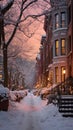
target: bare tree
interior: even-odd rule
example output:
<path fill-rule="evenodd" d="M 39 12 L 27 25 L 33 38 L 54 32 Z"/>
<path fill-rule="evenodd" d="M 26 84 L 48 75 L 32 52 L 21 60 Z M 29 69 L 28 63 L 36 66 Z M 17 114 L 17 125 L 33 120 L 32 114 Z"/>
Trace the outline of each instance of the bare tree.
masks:
<path fill-rule="evenodd" d="M 19 65 L 17 65 L 13 63 L 14 64 L 10 63 L 12 64 L 8 64 L 10 65 L 9 67 L 8 76 L 9 76 L 8 80 L 9 78 L 8 83 L 8 87 L 11 91 L 12 90 L 18 89 L 25 88 L 25 76 L 20 70 Z"/>
<path fill-rule="evenodd" d="M 40 1 L 38 0 L 17 0 L 19 1 L 15 0 L 4 0 L 0 6 L 0 45 L 3 50 L 3 57 L 4 73 L 4 86 L 8 87 L 8 74 L 7 61 L 8 57 L 7 59 L 7 53 L 8 47 L 13 39 L 17 31 L 18 28 L 21 32 L 22 31 L 21 26 L 23 27 L 24 26 L 23 22 L 25 21 L 26 27 L 25 26 L 24 31 L 25 35 L 27 35 L 29 31 L 27 27 L 28 26 L 30 26 L 32 22 L 33 23 L 39 16 L 43 16 L 42 15 L 47 13 L 44 11 L 40 14 L 37 8 L 42 7 L 43 9 L 47 7 L 46 5 L 38 4 L 38 2 L 40 3 Z M 30 17 L 34 18 L 34 21 L 31 19 L 30 18 Z M 28 21 L 28 25 L 26 21 L 28 18 L 29 23 Z M 7 33 L 8 31 L 9 29 L 9 34 Z M 30 36 L 31 37 L 33 35 L 30 35 Z M 30 33 L 32 34 L 34 33 Z M 43 1 L 44 3 L 44 0 Z"/>

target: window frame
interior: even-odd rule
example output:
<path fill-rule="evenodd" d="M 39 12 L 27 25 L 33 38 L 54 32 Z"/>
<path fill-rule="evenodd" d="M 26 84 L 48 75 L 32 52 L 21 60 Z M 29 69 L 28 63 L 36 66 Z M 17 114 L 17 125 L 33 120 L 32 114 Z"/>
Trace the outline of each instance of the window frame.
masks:
<path fill-rule="evenodd" d="M 55 56 L 58 56 L 59 54 L 59 40 L 57 40 L 59 39 L 55 40 Z"/>
<path fill-rule="evenodd" d="M 55 15 L 55 29 L 58 29 L 59 27 L 59 14 L 57 12 Z"/>
<path fill-rule="evenodd" d="M 65 79 L 63 79 L 66 77 L 66 73 L 64 78 L 64 76 L 63 70 L 66 70 L 66 67 L 65 66 L 61 66 L 61 82 L 64 82 Z"/>
<path fill-rule="evenodd" d="M 66 42 L 65 38 L 62 38 L 61 41 L 61 55 L 66 55 Z M 64 41 L 65 42 L 63 42 L 63 41 Z M 64 46 L 63 44 L 64 43 Z"/>
<path fill-rule="evenodd" d="M 65 12 L 61 12 L 61 28 L 64 28 L 66 24 L 66 13 Z"/>

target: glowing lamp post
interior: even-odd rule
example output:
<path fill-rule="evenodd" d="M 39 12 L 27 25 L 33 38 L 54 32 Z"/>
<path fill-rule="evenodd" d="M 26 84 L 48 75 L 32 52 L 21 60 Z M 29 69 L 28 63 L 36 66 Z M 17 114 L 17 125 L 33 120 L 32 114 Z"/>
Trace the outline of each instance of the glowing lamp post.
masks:
<path fill-rule="evenodd" d="M 64 78 L 64 84 L 65 82 L 65 78 L 66 70 L 64 68 L 63 72 Z M 64 86 L 64 93 L 65 91 L 65 84 Z"/>
<path fill-rule="evenodd" d="M 52 85 L 52 82 L 48 76 L 48 80 L 47 78 L 48 82 L 49 83 Z"/>
<path fill-rule="evenodd" d="M 48 76 L 48 80 L 49 82 L 49 78 Z"/>
<path fill-rule="evenodd" d="M 64 81 L 65 83 L 65 78 L 66 70 L 64 68 L 63 73 L 64 77 Z"/>

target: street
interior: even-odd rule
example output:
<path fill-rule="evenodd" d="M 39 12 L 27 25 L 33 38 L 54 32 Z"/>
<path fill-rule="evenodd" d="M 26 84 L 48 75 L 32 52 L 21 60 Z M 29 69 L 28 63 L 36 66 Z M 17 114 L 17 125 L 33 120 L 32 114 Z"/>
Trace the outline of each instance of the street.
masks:
<path fill-rule="evenodd" d="M 52 104 L 47 105 L 47 100 L 40 100 L 42 99 L 38 96 L 34 96 L 31 91 L 31 93 L 27 93 L 29 94 L 20 101 L 21 102 L 16 102 L 10 101 L 10 104 L 8 112 L 0 111 L 0 130 L 73 130 L 73 118 L 67 117 L 69 118 L 66 118 L 62 117 L 61 113 L 58 112 L 58 110 L 57 106 L 56 106 Z"/>
<path fill-rule="evenodd" d="M 25 97 L 23 101 L 22 99 L 23 107 L 23 111 L 25 112 L 24 117 L 25 115 L 25 119 L 26 120 L 22 121 L 22 125 L 20 125 L 20 129 L 23 129 L 24 127 L 24 130 L 39 130 L 43 129 L 41 128 L 39 115 L 40 111 L 42 108 L 42 107 L 46 105 L 46 104 L 45 100 L 43 104 L 41 99 L 38 99 L 40 98 L 33 95 L 34 94 L 29 93 L 28 96 Z M 24 125 L 24 121 L 25 123 L 27 125 Z"/>
<path fill-rule="evenodd" d="M 40 122 L 40 115 L 39 117 L 42 108 L 46 105 L 46 101 L 43 101 L 39 98 L 41 97 L 37 97 L 32 94 L 33 93 L 28 93 L 28 94 L 22 101 L 18 103 L 19 102 L 10 102 L 10 106 L 8 112 L 5 112 L 1 111 L 0 114 L 0 130 L 9 130 L 7 129 L 14 130 L 41 130 L 42 128 Z"/>

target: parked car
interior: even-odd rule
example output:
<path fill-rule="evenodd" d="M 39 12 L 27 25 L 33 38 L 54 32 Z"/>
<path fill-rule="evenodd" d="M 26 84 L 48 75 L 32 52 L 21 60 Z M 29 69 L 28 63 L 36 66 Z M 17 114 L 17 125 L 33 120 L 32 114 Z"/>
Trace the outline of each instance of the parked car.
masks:
<path fill-rule="evenodd" d="M 8 110 L 9 102 L 9 89 L 5 87 L 1 84 L 0 85 L 0 110 L 7 111 Z"/>

